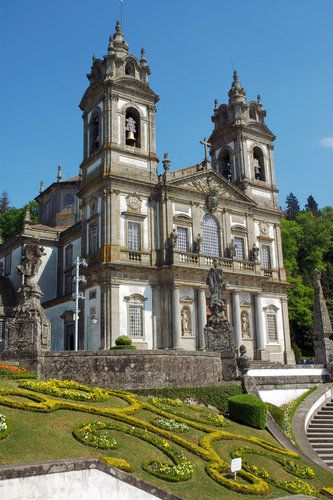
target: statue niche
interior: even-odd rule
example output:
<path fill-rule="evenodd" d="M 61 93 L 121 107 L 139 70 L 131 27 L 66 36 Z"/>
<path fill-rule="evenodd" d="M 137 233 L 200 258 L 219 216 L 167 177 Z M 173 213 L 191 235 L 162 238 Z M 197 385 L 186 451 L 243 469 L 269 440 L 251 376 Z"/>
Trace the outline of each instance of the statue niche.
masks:
<path fill-rule="evenodd" d="M 191 329 L 192 331 L 191 324 L 191 311 L 189 307 L 188 306 L 184 306 L 181 311 L 181 331 L 183 336 L 190 335 L 191 335 Z"/>

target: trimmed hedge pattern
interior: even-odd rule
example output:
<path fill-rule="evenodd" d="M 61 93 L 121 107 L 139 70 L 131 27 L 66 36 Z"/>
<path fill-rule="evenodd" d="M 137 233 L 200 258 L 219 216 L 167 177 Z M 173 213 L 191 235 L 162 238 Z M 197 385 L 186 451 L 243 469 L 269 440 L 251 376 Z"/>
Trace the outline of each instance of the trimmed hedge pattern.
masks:
<path fill-rule="evenodd" d="M 127 406 L 121 408 L 94 406 L 92 401 L 80 403 L 66 400 L 64 395 L 57 395 L 58 400 L 29 390 L 25 382 L 25 389 L 0 389 L 0 405 L 28 411 L 52 412 L 58 409 L 76 411 L 110 419 L 102 422 L 98 421 L 83 423 L 73 431 L 73 436 L 83 444 L 102 450 L 111 450 L 118 447 L 118 440 L 110 433 L 119 432 L 119 446 L 121 446 L 121 432 L 142 440 L 160 450 L 166 457 L 166 461 L 147 460 L 142 463 L 142 468 L 151 475 L 166 481 L 189 481 L 195 473 L 195 466 L 186 455 L 186 451 L 195 455 L 205 462 L 205 470 L 212 479 L 223 487 L 238 493 L 256 495 L 270 495 L 272 485 L 290 492 L 310 492 L 317 495 L 317 491 L 303 480 L 281 481 L 277 478 L 271 478 L 268 473 L 245 462 L 244 469 L 238 473 L 239 480 L 230 478 L 230 462 L 219 455 L 216 450 L 216 442 L 224 440 L 238 440 L 257 446 L 255 450 L 245 446 L 236 449 L 235 453 L 245 455 L 250 453 L 268 456 L 277 462 L 287 472 L 297 477 L 310 478 L 311 471 L 294 461 L 299 458 L 297 454 L 261 439 L 214 428 L 203 421 L 206 417 L 207 408 L 197 411 L 197 419 L 185 414 L 179 415 L 174 412 L 193 408 L 191 404 L 185 403 L 179 399 L 175 400 L 154 398 L 150 401 L 142 401 L 135 395 L 126 391 L 106 391 L 108 396 L 115 396 L 126 402 Z M 177 430 L 164 429 L 155 423 L 158 416 L 178 424 L 185 424 L 189 428 L 202 431 L 197 444 L 191 439 L 187 440 L 185 435 L 180 436 Z M 128 471 L 132 470 L 132 465 L 123 459 L 105 456 L 105 451 L 101 459 L 109 465 Z M 150 423 L 138 415 L 141 409 L 152 414 Z M 67 380 L 66 384 L 74 389 L 76 383 Z M 55 386 L 59 386 L 65 381 L 52 381 Z M 218 414 L 211 412 L 212 420 L 218 419 Z M 254 420 L 257 424 L 259 418 L 254 411 Z M 75 389 L 85 392 L 81 385 Z M 20 396 L 20 401 L 14 398 Z M 252 404 L 256 409 L 258 404 Z M 90 392 L 95 388 L 88 388 Z"/>

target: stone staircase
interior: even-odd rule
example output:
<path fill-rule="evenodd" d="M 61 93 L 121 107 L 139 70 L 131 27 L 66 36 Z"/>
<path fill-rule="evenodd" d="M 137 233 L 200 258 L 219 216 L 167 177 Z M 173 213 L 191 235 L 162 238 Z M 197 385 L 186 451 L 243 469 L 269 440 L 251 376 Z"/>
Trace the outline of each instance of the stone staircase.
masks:
<path fill-rule="evenodd" d="M 313 415 L 307 429 L 307 437 L 313 449 L 323 462 L 333 470 L 333 399 L 332 399 L 326 401 Z"/>

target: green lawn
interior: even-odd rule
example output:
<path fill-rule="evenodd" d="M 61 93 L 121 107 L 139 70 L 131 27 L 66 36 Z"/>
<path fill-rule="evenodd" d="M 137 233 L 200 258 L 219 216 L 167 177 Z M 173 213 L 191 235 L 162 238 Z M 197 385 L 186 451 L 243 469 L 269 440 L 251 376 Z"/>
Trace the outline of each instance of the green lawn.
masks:
<path fill-rule="evenodd" d="M 270 447 L 281 448 L 275 439 L 265 430 L 259 430 L 229 421 L 224 428 L 206 424 L 209 414 L 216 414 L 213 410 L 203 407 L 198 408 L 184 403 L 174 406 L 157 399 L 158 406 L 154 406 L 150 398 L 120 391 L 113 391 L 106 402 L 87 402 L 48 395 L 30 390 L 24 389 L 26 396 L 40 396 L 43 400 L 40 404 L 40 412 L 28 408 L 32 400 L 21 396 L 1 393 L 5 389 L 17 390 L 21 381 L 0 379 L 0 412 L 5 415 L 12 432 L 0 442 L 0 465 L 31 463 L 39 461 L 72 458 L 94 457 L 99 458 L 104 456 L 124 459 L 132 466 L 132 474 L 185 499 L 200 500 L 204 498 L 218 499 L 222 498 L 231 499 L 245 498 L 245 494 L 236 492 L 230 488 L 232 478 L 227 469 L 232 449 L 246 445 L 254 452 L 243 456 L 249 466 L 254 465 L 269 472 L 269 476 L 276 479 L 295 482 L 297 478 L 285 470 L 273 457 L 283 457 L 283 451 Z M 105 450 L 83 444 L 73 437 L 73 430 L 81 425 L 96 421 L 112 425 L 118 428 L 91 431 L 91 436 L 117 439 L 118 447 L 112 450 Z M 156 461 L 175 467 L 177 475 L 183 466 L 171 461 L 173 457 L 182 451 L 185 459 L 195 466 L 191 479 L 173 482 L 153 476 L 152 466 L 147 466 L 147 462 Z M 315 478 L 302 480 L 316 489 L 319 496 L 321 487 L 333 486 L 333 475 L 319 468 L 313 467 Z M 186 432 L 162 429 L 156 426 L 156 418 L 162 418 L 168 422 L 172 419 L 179 423 L 183 421 L 189 426 Z M 262 483 L 269 484 L 270 491 L 263 498 L 286 496 L 291 493 L 261 478 Z M 212 479 L 206 471 L 206 465 L 219 462 L 218 479 Z M 252 487 L 246 479 L 238 476 L 236 485 Z M 248 439 L 253 437 L 264 441 L 249 443 Z M 220 485 L 219 478 L 223 481 L 228 480 L 228 487 Z M 300 458 L 290 458 L 286 459 L 302 464 Z M 83 390 L 76 390 L 77 394 L 87 393 Z M 19 403 L 24 409 L 15 408 Z M 146 462 L 145 470 L 141 467 Z M 261 481 L 254 476 L 254 481 Z"/>

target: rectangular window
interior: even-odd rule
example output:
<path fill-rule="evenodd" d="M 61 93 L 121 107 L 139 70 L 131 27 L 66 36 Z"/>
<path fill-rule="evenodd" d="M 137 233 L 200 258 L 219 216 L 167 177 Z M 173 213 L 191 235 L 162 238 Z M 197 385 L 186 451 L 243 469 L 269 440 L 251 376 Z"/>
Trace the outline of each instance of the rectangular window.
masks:
<path fill-rule="evenodd" d="M 129 251 L 134 251 L 139 252 L 141 249 L 141 224 L 136 222 L 128 222 L 128 240 L 127 242 Z"/>
<path fill-rule="evenodd" d="M 138 305 L 129 305 L 129 335 L 132 337 L 143 337 L 143 310 L 142 306 Z"/>
<path fill-rule="evenodd" d="M 244 238 L 240 237 L 234 237 L 235 253 L 235 259 L 240 260 L 244 260 L 245 256 L 245 251 Z"/>
<path fill-rule="evenodd" d="M 267 323 L 268 337 L 268 341 L 271 342 L 276 342 L 277 340 L 277 328 L 276 315 L 274 314 L 267 314 Z"/>
<path fill-rule="evenodd" d="M 71 271 L 64 274 L 64 294 L 68 294 L 72 292 L 73 290 L 73 282 L 72 271 Z"/>
<path fill-rule="evenodd" d="M 96 289 L 92 290 L 90 290 L 89 293 L 89 300 L 97 299 L 96 298 Z"/>
<path fill-rule="evenodd" d="M 96 223 L 89 225 L 89 254 L 91 254 L 92 255 L 97 253 L 98 249 L 98 228 Z"/>
<path fill-rule="evenodd" d="M 0 340 L 4 340 L 4 320 L 2 319 L 0 319 Z"/>
<path fill-rule="evenodd" d="M 5 266 L 4 270 L 5 276 L 9 275 L 11 272 L 11 264 L 12 256 L 13 255 L 9 254 L 5 256 Z"/>
<path fill-rule="evenodd" d="M 177 250 L 181 252 L 187 252 L 188 250 L 188 229 L 184 227 L 177 227 L 177 235 L 178 233 L 177 242 Z"/>
<path fill-rule="evenodd" d="M 271 269 L 271 249 L 269 245 L 263 245 L 261 246 L 262 258 L 262 267 L 265 269 Z"/>
<path fill-rule="evenodd" d="M 65 268 L 72 267 L 73 263 L 73 247 L 70 243 L 65 249 Z"/>
<path fill-rule="evenodd" d="M 74 329 L 75 331 L 74 323 L 66 323 L 65 326 L 64 345 L 64 350 L 74 350 Z"/>

